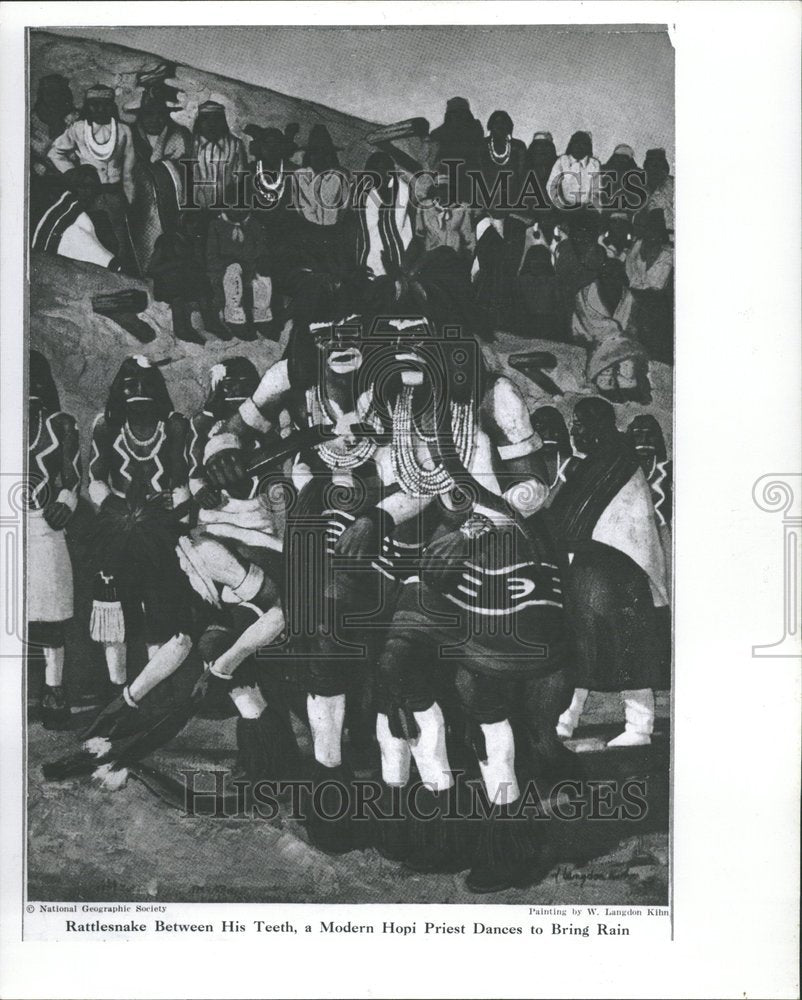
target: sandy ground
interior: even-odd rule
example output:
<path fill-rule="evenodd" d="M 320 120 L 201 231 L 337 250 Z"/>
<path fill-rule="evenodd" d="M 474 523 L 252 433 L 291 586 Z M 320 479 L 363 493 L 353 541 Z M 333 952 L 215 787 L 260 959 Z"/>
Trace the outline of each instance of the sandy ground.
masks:
<path fill-rule="evenodd" d="M 67 901 L 217 901 L 358 903 L 377 902 L 486 902 L 539 904 L 580 903 L 661 905 L 667 902 L 668 860 L 667 810 L 668 730 L 666 695 L 658 699 L 658 724 L 653 747 L 634 751 L 602 751 L 604 740 L 620 730 L 620 710 L 616 696 L 592 695 L 583 723 L 571 745 L 581 751 L 585 782 L 630 776 L 646 779 L 649 810 L 642 822 L 544 820 L 548 870 L 538 885 L 477 898 L 465 889 L 462 875 L 418 875 L 384 859 L 373 848 L 331 858 L 309 845 L 302 825 L 289 817 L 286 807 L 275 820 L 191 818 L 172 808 L 132 777 L 120 791 L 105 791 L 87 778 L 48 784 L 41 779 L 40 764 L 77 748 L 75 732 L 47 733 L 37 721 L 29 725 L 28 895 L 31 900 Z M 195 721 L 152 762 L 175 775 L 180 767 L 225 768 L 233 751 L 234 722 Z M 301 744 L 307 735 L 298 729 Z"/>

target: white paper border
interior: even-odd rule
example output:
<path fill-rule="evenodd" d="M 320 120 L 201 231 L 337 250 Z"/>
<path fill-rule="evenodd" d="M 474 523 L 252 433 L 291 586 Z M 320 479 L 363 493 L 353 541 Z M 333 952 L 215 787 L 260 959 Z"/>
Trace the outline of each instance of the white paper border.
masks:
<path fill-rule="evenodd" d="M 799 774 L 799 660 L 754 660 L 751 646 L 776 638 L 782 593 L 778 525 L 752 501 L 752 485 L 761 474 L 800 470 L 800 95 L 800 7 L 793 3 L 426 3 L 384 3 L 137 3 L 4 4 L 2 10 L 2 259 L 1 340 L 3 375 L 2 470 L 21 468 L 19 428 L 7 414 L 21 414 L 23 215 L 23 25 L 138 24 L 668 23 L 677 50 L 677 358 L 675 443 L 677 566 L 674 780 L 674 941 L 578 939 L 531 941 L 417 938 L 402 945 L 378 937 L 297 939 L 232 941 L 219 947 L 204 942 L 19 944 L 22 792 L 19 786 L 22 707 L 20 673 L 0 660 L 2 723 L 2 935 L 0 995 L 11 997 L 319 996 L 797 997 Z M 502 907 L 445 907 L 452 922 L 490 912 L 500 921 Z M 358 912 L 396 915 L 400 908 L 358 907 Z M 302 920 L 319 908 L 304 906 Z"/>

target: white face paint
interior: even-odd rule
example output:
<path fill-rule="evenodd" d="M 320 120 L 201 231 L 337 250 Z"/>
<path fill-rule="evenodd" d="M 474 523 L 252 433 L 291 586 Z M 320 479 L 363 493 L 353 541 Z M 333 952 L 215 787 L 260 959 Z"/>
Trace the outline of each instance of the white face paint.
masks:
<path fill-rule="evenodd" d="M 361 366 L 363 358 L 362 353 L 358 348 L 348 348 L 344 350 L 335 350 L 330 352 L 327 359 L 329 370 L 335 374 L 347 374 L 357 370 Z"/>

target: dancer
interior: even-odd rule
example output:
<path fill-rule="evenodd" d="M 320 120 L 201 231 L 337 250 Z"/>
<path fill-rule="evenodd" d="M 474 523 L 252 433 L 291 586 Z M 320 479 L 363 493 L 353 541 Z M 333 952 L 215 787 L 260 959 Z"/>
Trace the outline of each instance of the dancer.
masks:
<path fill-rule="evenodd" d="M 42 722 L 46 728 L 65 728 L 70 719 L 70 706 L 63 682 L 66 626 L 73 617 L 73 570 L 63 531 L 77 507 L 81 476 L 80 443 L 75 418 L 61 410 L 57 389 L 47 359 L 37 351 L 31 351 L 29 366 L 29 432 L 28 459 L 31 488 L 27 497 L 27 607 L 29 644 L 44 648 L 45 676 L 40 699 Z"/>
<path fill-rule="evenodd" d="M 190 624 L 189 590 L 175 555 L 176 540 L 183 529 L 172 510 L 188 498 L 186 453 L 187 419 L 174 411 L 161 370 L 141 355 L 124 359 L 110 389 L 105 411 L 94 420 L 89 468 L 89 495 L 98 510 L 93 547 L 97 572 L 90 630 L 92 638 L 103 645 L 110 682 L 120 692 L 127 681 L 127 635 L 133 620 L 144 614 L 144 636 L 150 658 L 171 637 L 188 635 Z"/>
<path fill-rule="evenodd" d="M 418 510 L 433 503 L 441 521 L 424 553 L 421 575 L 403 585 L 381 659 L 382 705 L 377 723 L 384 784 L 402 789 L 409 780 L 412 759 L 428 793 L 418 811 L 438 818 L 422 823 L 409 814 L 406 844 L 401 831 L 391 846 L 394 855 L 417 871 L 471 869 L 467 883 L 472 891 L 489 892 L 528 882 L 535 876 L 542 851 L 525 818 L 513 818 L 520 791 L 516 771 L 524 752 L 536 744 L 547 749 L 556 717 L 553 699 L 532 698 L 532 681 L 557 673 L 564 663 L 564 631 L 560 576 L 551 540 L 538 514 L 547 497 L 546 475 L 536 453 L 541 445 L 521 396 L 509 380 L 485 371 L 474 344 L 467 340 L 431 340 L 427 322 L 406 328 L 396 359 L 403 367 L 403 387 L 392 413 L 391 462 L 403 496 L 417 500 Z M 459 701 L 470 723 L 473 744 L 490 810 L 473 844 L 471 820 L 454 821 L 463 808 L 448 756 L 446 719 L 438 696 L 437 672 L 452 667 Z"/>

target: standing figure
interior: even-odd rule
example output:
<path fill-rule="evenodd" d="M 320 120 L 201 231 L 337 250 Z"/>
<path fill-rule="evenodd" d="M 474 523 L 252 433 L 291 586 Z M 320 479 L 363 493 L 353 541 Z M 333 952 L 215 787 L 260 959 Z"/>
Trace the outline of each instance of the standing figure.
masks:
<path fill-rule="evenodd" d="M 244 141 L 231 132 L 223 104 L 209 100 L 200 105 L 193 128 L 192 159 L 192 173 L 187 178 L 186 204 L 190 208 L 200 209 L 207 218 L 210 210 L 226 208 L 228 192 L 237 191 L 238 175 L 247 172 L 247 159 Z"/>
<path fill-rule="evenodd" d="M 599 177 L 601 168 L 599 160 L 593 155 L 592 139 L 588 132 L 578 131 L 572 135 L 565 153 L 557 158 L 553 166 L 548 182 L 548 195 L 554 206 L 560 209 L 570 209 L 582 206 L 598 208 L 600 204 L 600 190 Z"/>
<path fill-rule="evenodd" d="M 135 192 L 133 172 L 135 156 L 133 138 L 129 126 L 119 120 L 114 91 L 110 86 L 96 85 L 87 89 L 81 116 L 54 140 L 48 154 L 50 160 L 60 172 L 64 173 L 78 164 L 85 164 L 95 168 L 101 180 L 101 192 L 96 202 L 96 209 L 108 216 L 117 246 L 117 254 L 126 273 L 138 276 L 140 271 L 131 238 L 128 222 L 128 211 Z"/>
<path fill-rule="evenodd" d="M 482 146 L 479 161 L 477 200 L 482 216 L 476 226 L 476 259 L 474 268 L 477 299 L 487 309 L 495 328 L 510 331 L 515 329 L 517 298 L 516 280 L 523 253 L 527 225 L 514 211 L 523 186 L 525 171 L 526 148 L 522 141 L 512 138 L 513 122 L 507 112 L 498 110 L 492 113 L 488 121 L 488 134 Z"/>
<path fill-rule="evenodd" d="M 187 420 L 174 410 L 161 370 L 143 356 L 125 358 L 111 386 L 105 410 L 95 420 L 92 431 L 89 495 L 98 510 L 93 547 L 97 570 L 90 632 L 93 639 L 103 645 L 110 682 L 120 690 L 127 680 L 126 640 L 133 623 L 143 619 L 143 630 L 149 658 L 171 637 L 190 634 L 189 587 L 179 567 L 175 549 L 182 528 L 172 509 L 189 498 L 186 453 Z"/>
<path fill-rule="evenodd" d="M 531 143 L 527 150 L 527 155 L 525 165 L 527 171 L 533 173 L 537 184 L 538 204 L 534 207 L 549 208 L 551 204 L 548 192 L 548 181 L 557 156 L 552 134 L 548 131 L 539 131 L 534 133 Z"/>
<path fill-rule="evenodd" d="M 645 197 L 645 175 L 635 161 L 633 148 L 626 144 L 617 144 L 612 155 L 601 169 L 600 186 L 600 207 L 604 213 L 633 212 L 642 207 Z"/>
<path fill-rule="evenodd" d="M 485 372 L 476 344 L 467 339 L 440 340 L 429 335 L 427 321 L 400 330 L 397 356 L 402 386 L 392 410 L 391 461 L 402 495 L 438 516 L 418 574 L 402 586 L 380 662 L 381 686 L 377 727 L 384 785 L 399 791 L 407 786 L 413 759 L 426 791 L 413 790 L 418 810 L 409 812 L 386 852 L 417 871 L 459 871 L 470 867 L 467 885 L 474 892 L 497 891 L 534 880 L 541 857 L 541 844 L 521 809 L 519 777 L 529 765 L 559 756 L 552 730 L 565 699 L 564 651 L 565 641 L 560 575 L 553 545 L 539 512 L 547 497 L 546 477 L 537 454 L 540 444 L 521 396 L 508 378 Z M 449 757 L 444 699 L 452 685 L 467 722 L 489 808 L 473 839 L 474 819 L 463 818 L 465 806 Z M 444 671 L 454 679 L 444 684 Z"/>
<path fill-rule="evenodd" d="M 46 728 L 63 728 L 70 720 L 70 707 L 63 685 L 65 650 L 65 628 L 73 616 L 73 571 L 63 529 L 77 507 L 81 478 L 80 445 L 75 418 L 61 411 L 57 389 L 47 361 L 39 351 L 31 351 L 29 370 L 29 425 L 28 466 L 31 488 L 27 497 L 27 611 L 29 644 L 44 647 L 45 677 L 41 695 L 41 717 Z"/>
<path fill-rule="evenodd" d="M 558 734 L 570 738 L 578 722 L 589 690 L 620 692 L 624 702 L 626 730 L 607 744 L 612 747 L 649 745 L 654 724 L 654 689 L 660 677 L 659 625 L 656 610 L 669 604 L 665 559 L 655 519 L 650 489 L 631 442 L 616 429 L 614 408 L 604 399 L 584 398 L 575 405 L 571 432 L 577 450 L 587 456 L 576 465 L 551 506 L 550 513 L 570 564 L 566 584 L 566 607 L 572 623 L 573 652 L 576 672 L 576 689 L 570 706 L 559 719 Z"/>
<path fill-rule="evenodd" d="M 45 184 L 58 173 L 54 164 L 48 156 L 51 145 L 77 117 L 71 88 L 68 80 L 59 74 L 49 74 L 40 78 L 37 89 L 37 94 L 31 114 L 30 131 L 30 148 L 31 168 L 35 177 Z"/>
<path fill-rule="evenodd" d="M 647 211 L 658 209 L 663 211 L 666 225 L 671 232 L 674 228 L 674 178 L 671 174 L 665 150 L 661 148 L 648 149 L 644 161 L 644 169 L 648 196 L 643 209 Z"/>
<path fill-rule="evenodd" d="M 312 126 L 303 154 L 302 165 L 293 171 L 294 195 L 299 213 L 297 229 L 299 264 L 319 268 L 338 262 L 344 254 L 343 239 L 343 220 L 349 197 L 348 175 L 340 165 L 338 151 L 326 126 L 318 123 Z"/>
<path fill-rule="evenodd" d="M 473 188 L 472 174 L 478 170 L 480 153 L 483 142 L 483 128 L 472 112 L 468 100 L 463 97 L 453 97 L 447 101 L 443 124 L 431 131 L 429 138 L 428 166 L 436 171 L 446 173 L 456 180 L 450 191 L 449 201 L 471 204 Z"/>
<path fill-rule="evenodd" d="M 243 403 L 218 436 L 218 453 L 206 457 L 206 468 L 211 481 L 221 487 L 242 478 L 246 437 L 276 426 L 279 411 L 286 406 L 297 428 L 330 428 L 333 439 L 315 448 L 308 457 L 298 455 L 291 474 L 298 496 L 288 515 L 285 548 L 287 564 L 286 607 L 292 652 L 304 669 L 308 718 L 314 746 L 313 805 L 306 817 L 310 839 L 323 850 L 339 854 L 365 842 L 351 816 L 354 795 L 351 770 L 342 754 L 347 702 L 356 697 L 376 659 L 382 633 L 375 614 L 381 607 L 382 568 L 392 561 L 387 549 L 395 518 L 383 505 L 383 482 L 388 466 L 374 440 L 359 431 L 362 424 L 379 433 L 383 427 L 374 410 L 374 382 L 358 377 L 365 358 L 360 318 L 351 315 L 340 322 L 321 320 L 306 330 L 294 330 L 288 357 L 269 368 L 252 397 Z M 337 811 L 337 782 L 350 807 L 336 820 L 325 813 Z"/>
<path fill-rule="evenodd" d="M 155 245 L 161 235 L 174 233 L 178 228 L 185 192 L 185 163 L 191 159 L 192 137 L 189 129 L 173 120 L 172 112 L 179 109 L 177 81 L 171 79 L 176 70 L 174 65 L 163 63 L 155 68 L 137 74 L 137 85 L 143 88 L 141 95 L 134 103 L 126 105 L 124 110 L 135 115 L 132 133 L 135 151 L 134 179 L 135 183 L 135 196 L 129 216 L 137 254 L 144 271 L 148 271 L 152 261 Z"/>
<path fill-rule="evenodd" d="M 382 150 L 368 156 L 363 173 L 354 186 L 352 194 L 352 219 L 355 224 L 356 255 L 355 266 L 359 268 L 367 267 L 375 278 L 392 272 L 399 267 L 415 233 L 415 210 L 410 198 L 410 186 L 400 175 L 391 156 Z"/>

